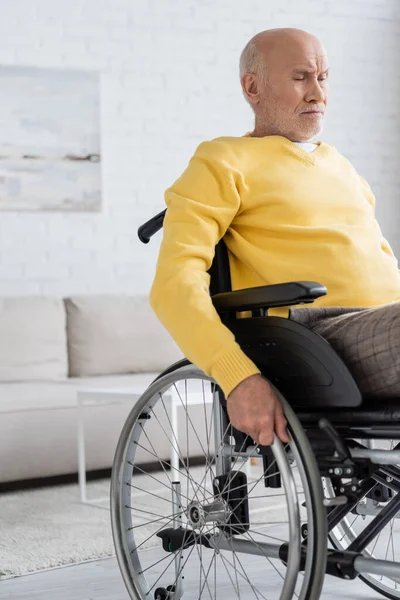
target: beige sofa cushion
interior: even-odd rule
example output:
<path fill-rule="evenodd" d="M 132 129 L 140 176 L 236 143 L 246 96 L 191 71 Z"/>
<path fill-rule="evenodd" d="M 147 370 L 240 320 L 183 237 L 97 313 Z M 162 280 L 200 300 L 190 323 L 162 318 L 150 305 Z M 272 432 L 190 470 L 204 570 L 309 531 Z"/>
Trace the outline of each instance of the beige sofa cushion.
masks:
<path fill-rule="evenodd" d="M 67 364 L 66 323 L 64 304 L 61 299 L 45 297 L 6 297 L 0 299 L 0 381 L 56 380 L 66 378 L 68 369 Z"/>
<path fill-rule="evenodd" d="M 76 377 L 96 375 L 149 372 L 159 372 L 182 357 L 181 352 L 155 316 L 146 297 L 97 295 L 95 296 L 77 296 L 66 299 L 69 364 L 69 375 Z"/>
<path fill-rule="evenodd" d="M 65 408 L 77 409 L 77 390 L 118 390 L 129 391 L 135 394 L 141 395 L 160 373 L 144 373 L 142 374 L 132 374 L 70 378 L 56 382 L 44 381 L 3 383 L 1 387 L 0 418 L 6 413 L 45 411 L 55 411 Z"/>

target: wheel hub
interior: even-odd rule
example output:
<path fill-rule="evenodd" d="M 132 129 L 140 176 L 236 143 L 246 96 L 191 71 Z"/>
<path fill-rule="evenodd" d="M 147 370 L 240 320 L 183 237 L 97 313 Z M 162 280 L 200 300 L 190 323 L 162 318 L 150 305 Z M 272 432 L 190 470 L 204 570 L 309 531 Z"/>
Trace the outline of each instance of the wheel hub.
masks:
<path fill-rule="evenodd" d="M 189 523 L 194 529 L 203 527 L 207 523 L 212 522 L 216 522 L 223 525 L 227 520 L 230 514 L 229 508 L 226 502 L 221 499 L 219 499 L 209 504 L 203 504 L 194 501 L 189 504 L 185 512 Z"/>

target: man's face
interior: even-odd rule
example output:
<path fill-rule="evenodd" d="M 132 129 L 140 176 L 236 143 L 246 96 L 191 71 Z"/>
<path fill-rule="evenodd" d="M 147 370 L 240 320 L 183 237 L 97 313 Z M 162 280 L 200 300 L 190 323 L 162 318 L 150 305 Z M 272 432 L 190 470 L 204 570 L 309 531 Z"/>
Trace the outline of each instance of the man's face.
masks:
<path fill-rule="evenodd" d="M 266 54 L 267 75 L 266 81 L 258 83 L 258 101 L 254 105 L 257 117 L 257 121 L 269 135 L 282 135 L 293 141 L 308 141 L 321 132 L 329 93 L 327 77 L 328 63 L 326 54 L 321 44 L 314 38 L 305 39 L 300 42 L 289 40 L 282 45 L 278 45 Z"/>

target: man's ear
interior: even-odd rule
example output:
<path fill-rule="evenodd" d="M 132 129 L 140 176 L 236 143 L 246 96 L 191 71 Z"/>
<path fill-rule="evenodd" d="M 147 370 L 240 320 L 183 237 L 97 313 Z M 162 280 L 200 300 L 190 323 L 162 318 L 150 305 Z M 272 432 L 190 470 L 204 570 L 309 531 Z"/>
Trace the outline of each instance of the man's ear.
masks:
<path fill-rule="evenodd" d="M 259 98 L 258 79 L 256 75 L 251 73 L 246 73 L 242 78 L 242 88 L 244 92 L 248 98 L 250 103 L 255 105 L 259 103 Z"/>

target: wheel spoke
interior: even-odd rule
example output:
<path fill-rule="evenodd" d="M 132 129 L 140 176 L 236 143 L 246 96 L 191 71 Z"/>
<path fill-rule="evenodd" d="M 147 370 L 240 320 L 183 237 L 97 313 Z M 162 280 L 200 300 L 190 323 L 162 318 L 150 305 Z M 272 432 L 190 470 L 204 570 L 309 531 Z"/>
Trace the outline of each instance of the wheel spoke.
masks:
<path fill-rule="evenodd" d="M 259 600 L 260 595 L 264 600 L 268 600 L 251 582 L 247 575 L 242 563 L 239 557 L 233 548 L 233 547 L 228 537 L 227 539 L 232 551 L 233 556 L 236 557 L 236 561 L 237 561 L 243 573 L 238 572 L 236 568 L 236 573 L 237 573 L 243 578 L 244 578 L 249 585 L 253 592 L 256 598 Z M 235 569 L 235 566 L 230 560 L 225 557 L 225 559 L 228 563 L 230 565 Z"/>
<path fill-rule="evenodd" d="M 151 533 L 148 537 L 139 544 L 134 547 L 131 551 L 131 553 L 135 552 L 153 537 L 167 526 L 174 521 L 174 517 L 173 517 L 166 522 L 168 523 L 163 523 L 162 526 L 155 531 Z M 137 529 L 143 526 L 147 526 L 150 524 L 148 523 L 145 523 L 138 525 L 129 529 L 129 530 L 136 529 Z M 155 521 L 153 522 L 158 522 L 161 520 L 159 519 Z"/>
<path fill-rule="evenodd" d="M 166 516 L 166 517 L 152 512 L 141 509 L 127 505 L 125 505 L 126 507 L 127 508 L 133 511 L 151 515 L 151 516 L 155 516 L 161 518 L 168 519 L 174 516 L 172 515 Z M 179 515 L 184 514 L 184 511 L 180 511 Z"/>
<path fill-rule="evenodd" d="M 252 528 L 249 528 L 248 531 L 271 540 L 277 541 L 282 543 L 286 543 L 288 541 L 287 540 L 274 536 L 268 535 L 270 534 L 261 533 L 258 529 L 256 530 Z M 271 523 L 265 523 L 267 524 L 261 523 L 260 525 L 264 526 L 267 525 L 275 525 L 280 522 L 273 522 Z M 259 525 L 259 523 L 247 523 L 250 524 L 255 525 Z"/>
<path fill-rule="evenodd" d="M 231 582 L 232 586 L 236 593 L 239 600 L 240 600 L 241 596 L 240 595 L 240 590 L 238 581 L 236 565 L 234 567 L 236 583 L 236 588 L 234 582 L 228 569 L 226 565 L 225 559 L 222 553 L 219 554 L 219 555 L 224 567 L 227 574 Z M 234 553 L 233 556 L 234 563 L 235 565 L 236 558 Z"/>
<path fill-rule="evenodd" d="M 180 449 L 177 437 L 172 427 L 172 423 L 171 422 L 167 411 L 165 405 L 164 400 L 160 394 L 160 398 L 166 415 L 171 428 L 172 435 L 174 439 L 176 445 L 176 449 L 174 446 L 174 451 L 178 451 L 179 458 L 183 465 L 188 476 L 189 471 L 186 467 L 181 450 Z M 156 419 L 164 433 L 167 440 L 170 441 L 169 437 L 165 429 L 161 424 L 153 409 L 153 413 Z M 193 490 L 194 494 L 196 495 L 196 491 L 194 487 Z M 169 479 L 172 486 L 172 481 Z"/>
<path fill-rule="evenodd" d="M 162 500 L 168 503 L 168 504 L 172 504 L 171 503 L 170 499 L 164 498 L 158 494 L 155 493 L 148 490 L 146 490 L 146 491 L 128 482 L 127 483 L 127 484 L 130 488 L 135 489 L 143 493 L 142 494 L 148 494 L 160 500 Z"/>
<path fill-rule="evenodd" d="M 158 578 L 153 584 L 146 594 L 147 595 L 152 591 L 161 579 L 171 565 L 175 560 L 175 555 L 173 555 L 172 559 L 170 562 Z M 181 567 L 178 576 L 182 573 L 183 569 L 190 557 L 193 551 L 194 547 L 192 547 L 189 553 Z M 164 560 L 166 559 L 164 558 L 154 564 L 158 564 Z M 144 573 L 147 569 L 146 569 L 141 572 Z M 166 558 L 170 557 L 169 553 Z M 151 565 L 154 566 L 156 565 Z"/>
<path fill-rule="evenodd" d="M 163 486 L 164 486 L 169 492 L 172 486 L 172 481 L 170 486 L 160 480 L 150 473 L 144 470 L 139 466 L 135 464 L 135 468 L 143 474 L 149 477 Z M 190 497 L 181 494 L 184 498 L 186 500 L 189 502 L 191 501 Z"/>
<path fill-rule="evenodd" d="M 188 413 L 188 411 L 186 411 L 187 418 L 189 421 L 191 425 L 193 431 L 198 441 L 203 452 L 204 456 L 206 456 L 205 450 L 199 437 L 196 429 L 193 424 L 191 419 Z M 182 405 L 184 407 L 180 393 L 176 386 L 177 385 L 174 386 L 177 394 Z"/>
<path fill-rule="evenodd" d="M 260 545 L 255 541 L 253 537 L 250 533 L 249 529 L 246 533 L 250 539 L 254 544 L 261 552 L 262 554 L 273 568 L 282 580 L 284 580 L 284 577 L 281 572 L 277 569 L 276 565 L 274 565 L 273 561 L 267 556 Z"/>
<path fill-rule="evenodd" d="M 207 573 L 204 573 L 204 569 L 202 563 L 201 565 L 204 575 L 204 582 L 201 589 L 200 590 L 199 598 L 201 598 L 205 585 L 207 585 L 207 588 L 209 592 L 211 600 L 213 600 L 213 599 L 208 582 L 208 575 L 216 558 L 216 554 L 214 551 L 213 556 L 213 557 L 208 568 Z"/>

